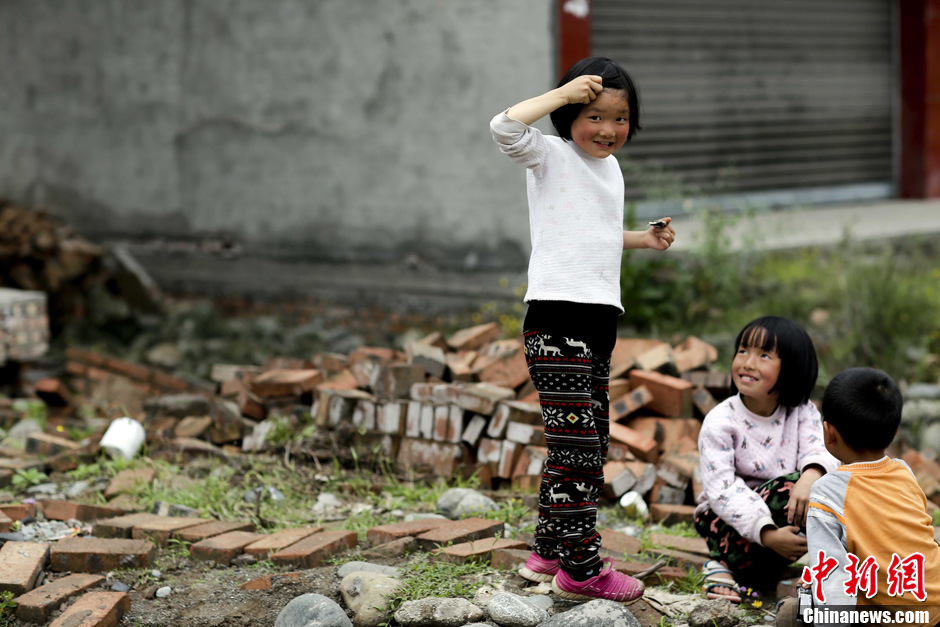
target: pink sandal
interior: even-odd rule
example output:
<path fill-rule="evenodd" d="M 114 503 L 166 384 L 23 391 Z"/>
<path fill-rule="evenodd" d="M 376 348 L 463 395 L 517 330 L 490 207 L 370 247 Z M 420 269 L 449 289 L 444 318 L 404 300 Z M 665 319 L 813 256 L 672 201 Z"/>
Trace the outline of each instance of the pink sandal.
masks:
<path fill-rule="evenodd" d="M 601 572 L 597 575 L 584 581 L 576 581 L 561 569 L 552 581 L 552 590 L 560 597 L 572 600 L 582 600 L 605 599 L 625 604 L 631 604 L 640 599 L 645 589 L 644 584 L 637 579 L 613 569 L 612 558 L 604 558 Z"/>

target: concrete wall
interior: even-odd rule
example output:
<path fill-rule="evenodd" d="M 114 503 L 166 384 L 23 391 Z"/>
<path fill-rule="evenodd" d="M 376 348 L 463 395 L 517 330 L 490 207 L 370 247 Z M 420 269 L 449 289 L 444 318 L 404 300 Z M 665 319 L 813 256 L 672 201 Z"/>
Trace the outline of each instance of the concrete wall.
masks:
<path fill-rule="evenodd" d="M 384 0 L 162 0 L 153 3 L 134 0 L 4 0 L 0 12 L 0 195 L 19 201 L 48 203 L 68 222 L 91 237 L 194 238 L 227 235 L 248 250 L 294 259 L 397 260 L 411 255 L 464 267 L 523 266 L 529 246 L 523 172 L 499 154 L 488 132 L 488 120 L 501 109 L 552 86 L 554 74 L 553 0 Z"/>

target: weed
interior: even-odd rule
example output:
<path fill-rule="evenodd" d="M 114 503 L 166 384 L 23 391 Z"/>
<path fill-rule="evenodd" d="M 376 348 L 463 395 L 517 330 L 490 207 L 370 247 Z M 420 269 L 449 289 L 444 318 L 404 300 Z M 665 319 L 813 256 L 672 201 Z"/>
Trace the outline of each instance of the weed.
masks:
<path fill-rule="evenodd" d="M 12 485 L 16 488 L 22 490 L 41 483 L 48 478 L 47 474 L 35 468 L 30 468 L 26 469 L 17 469 L 11 480 Z"/>
<path fill-rule="evenodd" d="M 11 625 L 14 617 L 13 615 L 17 604 L 13 600 L 16 595 L 9 591 L 2 591 L 0 594 L 0 627 L 7 627 Z"/>
<path fill-rule="evenodd" d="M 13 410 L 22 414 L 25 419 L 33 420 L 45 429 L 48 423 L 47 416 L 47 408 L 44 402 L 34 399 L 17 399 L 13 404 Z"/>
<path fill-rule="evenodd" d="M 402 575 L 394 596 L 390 598 L 388 615 L 392 614 L 405 602 L 429 597 L 472 598 L 477 589 L 483 585 L 483 575 L 494 572 L 488 563 L 473 561 L 456 564 L 440 561 L 430 561 L 428 554 L 418 554 L 410 560 L 408 564 L 401 569 Z"/>
<path fill-rule="evenodd" d="M 700 569 L 690 566 L 687 570 L 687 576 L 682 579 L 676 580 L 676 587 L 677 591 L 686 594 L 697 594 L 701 593 L 702 586 L 705 580 L 705 575 Z"/>
<path fill-rule="evenodd" d="M 526 519 L 532 515 L 532 510 L 524 504 L 521 499 L 513 498 L 501 504 L 495 510 L 491 510 L 479 515 L 479 516 L 487 519 L 498 520 L 515 527 L 519 526 Z"/>

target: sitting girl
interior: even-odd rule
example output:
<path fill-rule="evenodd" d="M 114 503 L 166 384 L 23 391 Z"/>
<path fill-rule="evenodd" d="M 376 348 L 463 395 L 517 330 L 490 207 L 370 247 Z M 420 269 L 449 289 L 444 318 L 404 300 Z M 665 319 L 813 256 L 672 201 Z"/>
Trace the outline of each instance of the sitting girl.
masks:
<path fill-rule="evenodd" d="M 817 357 L 811 340 L 803 327 L 786 318 L 767 316 L 748 323 L 735 340 L 736 352 L 731 368 L 733 396 L 716 406 L 705 418 L 698 441 L 703 489 L 694 517 L 696 529 L 706 539 L 712 559 L 704 565 L 706 596 L 740 602 L 738 583 L 759 589 L 774 584 L 785 567 L 806 553 L 807 543 L 804 532 L 810 488 L 817 479 L 839 464 L 825 449 L 820 414 L 809 398 L 817 378 Z"/>

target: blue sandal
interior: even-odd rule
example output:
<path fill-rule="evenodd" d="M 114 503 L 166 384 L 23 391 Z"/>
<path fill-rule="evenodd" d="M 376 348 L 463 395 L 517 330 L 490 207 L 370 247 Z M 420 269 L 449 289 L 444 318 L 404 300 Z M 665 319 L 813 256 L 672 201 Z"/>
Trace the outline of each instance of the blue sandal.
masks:
<path fill-rule="evenodd" d="M 739 587 L 733 576 L 732 572 L 721 562 L 716 560 L 708 560 L 703 566 L 702 572 L 705 576 L 704 583 L 702 589 L 708 599 L 724 599 L 734 604 L 739 604 L 742 600 L 738 591 Z M 713 590 L 716 588 L 722 588 L 731 590 L 731 594 L 722 594 Z"/>

